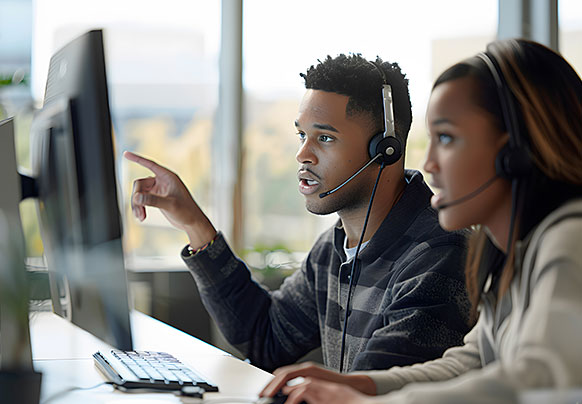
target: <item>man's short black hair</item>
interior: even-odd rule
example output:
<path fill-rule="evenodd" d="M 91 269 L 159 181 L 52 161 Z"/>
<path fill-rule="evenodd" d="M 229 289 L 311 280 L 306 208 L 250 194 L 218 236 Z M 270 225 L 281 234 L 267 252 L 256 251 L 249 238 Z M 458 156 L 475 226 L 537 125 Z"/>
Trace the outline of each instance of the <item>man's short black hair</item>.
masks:
<path fill-rule="evenodd" d="M 384 131 L 382 92 L 383 79 L 379 71 L 368 61 L 359 54 L 341 54 L 334 58 L 328 55 L 326 59 L 309 68 L 306 73 L 299 73 L 304 79 L 306 89 L 322 90 L 348 96 L 349 100 L 346 109 L 346 115 L 353 116 L 361 114 L 369 116 L 375 132 Z M 411 105 L 408 87 L 408 81 L 397 63 L 383 62 L 381 58 L 377 57 L 374 63 L 384 71 L 387 83 L 392 87 L 395 130 L 397 135 L 405 146 L 412 119 Z"/>

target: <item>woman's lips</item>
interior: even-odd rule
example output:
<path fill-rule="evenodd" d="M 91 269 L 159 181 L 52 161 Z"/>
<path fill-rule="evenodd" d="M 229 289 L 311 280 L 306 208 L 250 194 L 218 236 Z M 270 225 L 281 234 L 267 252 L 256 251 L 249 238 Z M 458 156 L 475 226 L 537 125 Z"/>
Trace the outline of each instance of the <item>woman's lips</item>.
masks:
<path fill-rule="evenodd" d="M 434 194 L 431 198 L 431 206 L 435 209 L 439 209 L 439 205 L 440 206 L 444 203 L 444 199 L 443 192 L 437 193 L 438 190 L 442 190 L 439 181 L 437 181 L 434 175 L 433 175 L 429 184 L 435 193 Z"/>
<path fill-rule="evenodd" d="M 434 209 L 438 209 L 440 208 L 438 207 L 442 205 L 444 201 L 444 196 L 443 198 L 442 193 L 438 193 L 440 194 L 434 194 L 431 198 L 431 205 Z"/>

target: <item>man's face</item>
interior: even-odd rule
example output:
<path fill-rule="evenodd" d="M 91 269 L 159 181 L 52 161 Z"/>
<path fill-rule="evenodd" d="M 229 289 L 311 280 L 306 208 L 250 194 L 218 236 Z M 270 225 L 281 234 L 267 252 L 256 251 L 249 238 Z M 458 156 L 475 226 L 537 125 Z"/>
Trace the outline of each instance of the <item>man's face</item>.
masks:
<path fill-rule="evenodd" d="M 352 181 L 335 193 L 323 198 L 319 198 L 320 193 L 331 190 L 341 184 L 369 160 L 368 151 L 368 143 L 373 134 L 367 122 L 360 116 L 346 117 L 347 96 L 319 90 L 307 89 L 299 108 L 298 117 L 295 123 L 300 144 L 296 157 L 299 164 L 298 176 L 299 182 L 299 190 L 305 197 L 307 210 L 316 214 L 329 214 L 335 212 L 349 211 L 367 206 L 373 182 L 377 173 L 378 165 L 372 165 Z"/>

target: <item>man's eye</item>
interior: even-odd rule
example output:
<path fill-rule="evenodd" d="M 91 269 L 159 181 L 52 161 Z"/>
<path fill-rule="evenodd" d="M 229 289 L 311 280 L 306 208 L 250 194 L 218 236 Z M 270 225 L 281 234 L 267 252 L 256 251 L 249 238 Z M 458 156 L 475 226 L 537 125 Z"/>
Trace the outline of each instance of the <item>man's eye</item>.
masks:
<path fill-rule="evenodd" d="M 443 144 L 444 145 L 450 144 L 454 139 L 452 136 L 444 133 L 441 133 L 437 135 L 437 136 L 439 143 Z"/>
<path fill-rule="evenodd" d="M 329 142 L 333 141 L 333 138 L 329 136 L 325 135 L 320 135 L 319 138 L 320 141 L 325 142 Z"/>
<path fill-rule="evenodd" d="M 305 133 L 301 132 L 297 132 L 296 134 L 300 141 L 302 142 L 304 141 L 306 136 Z"/>

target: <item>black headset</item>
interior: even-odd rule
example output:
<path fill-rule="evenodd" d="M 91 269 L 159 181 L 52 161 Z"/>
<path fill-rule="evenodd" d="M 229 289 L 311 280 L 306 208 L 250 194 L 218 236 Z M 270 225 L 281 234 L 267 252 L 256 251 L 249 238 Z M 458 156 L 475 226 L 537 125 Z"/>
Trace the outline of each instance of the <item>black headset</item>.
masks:
<path fill-rule="evenodd" d="M 517 212 L 520 204 L 520 187 L 524 184 L 523 180 L 532 172 L 533 164 L 527 141 L 522 132 L 525 128 L 517 111 L 516 101 L 507 84 L 498 62 L 491 53 L 484 52 L 477 55 L 486 65 L 494 79 L 506 128 L 509 135 L 509 140 L 501 149 L 496 156 L 495 163 L 496 176 L 511 181 L 512 187 L 512 195 L 510 225 L 505 256 L 503 263 L 499 268 L 503 268 L 510 255 L 515 228 Z M 497 283 L 501 275 L 501 271 L 497 270 L 492 275 L 490 286 Z"/>
<path fill-rule="evenodd" d="M 340 188 L 352 179 L 373 162 L 375 161 L 381 165 L 373 188 L 363 226 L 352 263 L 349 279 L 348 295 L 344 317 L 343 330 L 341 336 L 339 371 L 343 373 L 344 356 L 346 340 L 348 320 L 350 311 L 351 292 L 357 281 L 356 264 L 365 233 L 371 210 L 372 205 L 383 168 L 387 165 L 393 164 L 401 158 L 402 154 L 402 144 L 395 134 L 394 118 L 391 87 L 387 82 L 385 73 L 376 63 L 369 61 L 380 73 L 383 81 L 382 90 L 383 104 L 384 131 L 376 134 L 371 138 L 368 146 L 370 161 L 359 170 L 346 181 L 331 191 L 321 194 L 320 197 L 326 196 Z"/>
<path fill-rule="evenodd" d="M 510 180 L 522 178 L 530 174 L 533 165 L 527 142 L 522 135 L 523 126 L 521 126 L 515 103 L 515 99 L 506 83 L 504 76 L 495 57 L 491 53 L 483 52 L 477 55 L 486 65 L 494 79 L 500 102 L 503 117 L 509 136 L 509 140 L 498 153 L 495 160 L 495 164 L 496 174 L 500 177 Z"/>
<path fill-rule="evenodd" d="M 383 82 L 382 86 L 384 127 L 384 131 L 376 134 L 372 137 L 369 143 L 368 148 L 370 158 L 375 160 L 378 164 L 391 165 L 398 161 L 402 155 L 402 142 L 396 137 L 394 121 L 393 102 L 392 91 L 391 87 L 387 82 L 385 72 L 374 62 L 370 61 L 368 62 L 376 68 L 381 75 Z"/>

